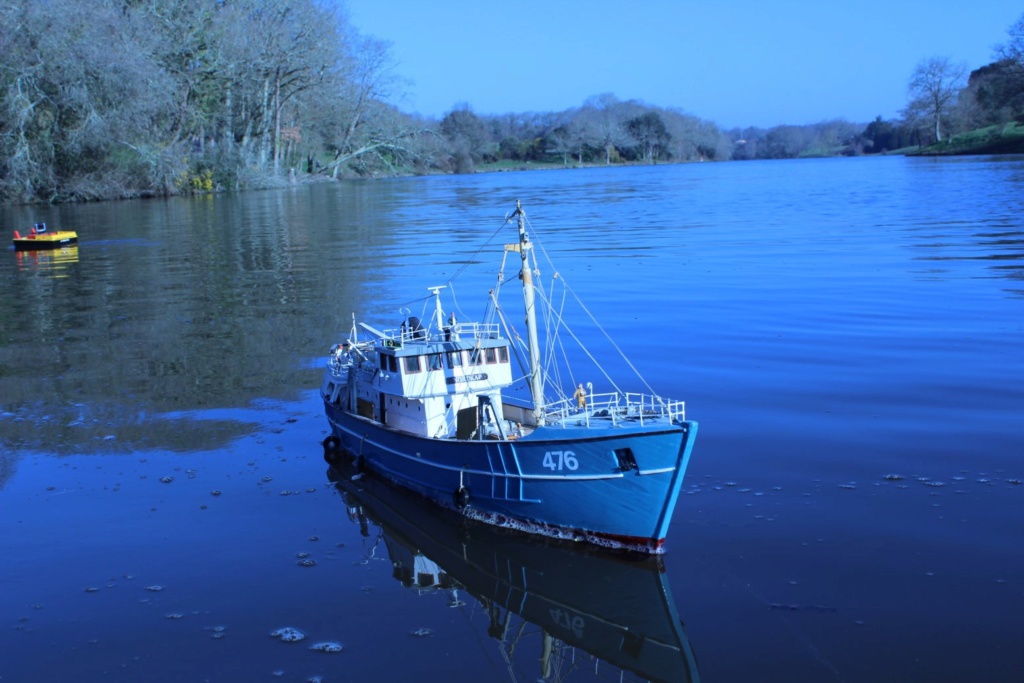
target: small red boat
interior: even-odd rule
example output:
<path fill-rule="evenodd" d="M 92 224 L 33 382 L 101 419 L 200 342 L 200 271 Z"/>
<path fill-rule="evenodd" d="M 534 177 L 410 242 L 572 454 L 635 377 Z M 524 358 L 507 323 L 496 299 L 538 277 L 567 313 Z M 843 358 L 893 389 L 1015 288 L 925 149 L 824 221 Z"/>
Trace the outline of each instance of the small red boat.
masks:
<path fill-rule="evenodd" d="M 73 231 L 49 231 L 45 223 L 37 223 L 30 230 L 28 235 L 23 236 L 15 229 L 13 243 L 16 251 L 33 250 L 41 250 L 56 249 L 76 244 L 78 239 L 77 233 Z"/>

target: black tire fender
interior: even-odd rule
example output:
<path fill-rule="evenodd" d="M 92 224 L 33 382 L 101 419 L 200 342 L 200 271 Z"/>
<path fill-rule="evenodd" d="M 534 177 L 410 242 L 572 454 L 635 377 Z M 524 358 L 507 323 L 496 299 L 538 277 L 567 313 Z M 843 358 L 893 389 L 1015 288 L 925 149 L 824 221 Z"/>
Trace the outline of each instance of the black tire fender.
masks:
<path fill-rule="evenodd" d="M 340 458 L 341 444 L 337 436 L 333 435 L 330 435 L 323 440 L 322 444 L 324 452 L 324 458 L 327 463 L 334 464 L 338 462 Z"/>

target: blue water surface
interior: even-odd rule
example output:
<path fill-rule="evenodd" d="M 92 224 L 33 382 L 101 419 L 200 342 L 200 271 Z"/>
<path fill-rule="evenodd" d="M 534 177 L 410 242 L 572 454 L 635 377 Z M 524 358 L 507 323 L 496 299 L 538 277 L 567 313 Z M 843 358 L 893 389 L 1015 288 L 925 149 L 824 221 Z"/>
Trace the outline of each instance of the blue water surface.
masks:
<path fill-rule="evenodd" d="M 583 636 L 597 614 L 628 611 L 611 585 L 551 618 L 580 630 L 580 642 L 542 636 L 555 628 L 453 584 L 411 585 L 395 559 L 394 532 L 330 482 L 319 444 L 327 428 L 317 396 L 321 359 L 358 318 L 382 329 L 425 310 L 429 286 L 446 284 L 465 314 L 479 313 L 498 277 L 504 219 L 520 199 L 545 253 L 539 281 L 566 281 L 658 394 L 684 400 L 700 431 L 661 565 L 667 595 L 635 598 L 637 614 L 676 613 L 696 663 L 693 676 L 708 681 L 1018 681 L 1024 669 L 1024 484 L 1024 159 L 1017 157 L 912 158 L 888 157 L 613 168 L 327 183 L 267 192 L 76 206 L 3 208 L 3 225 L 47 224 L 80 233 L 75 253 L 27 256 L 10 251 L 0 267 L 0 565 L 0 681 L 157 681 L 640 680 L 641 672 L 614 664 L 616 652 L 641 660 L 636 640 L 597 646 Z M 524 561 L 552 573 L 552 551 L 538 545 Z M 585 583 L 609 565 L 583 559 L 571 565 Z M 463 534 L 468 548 L 495 541 L 473 527 Z M 308 638 L 289 644 L 271 633 L 293 626 Z M 629 368 L 612 354 L 603 368 L 616 376 Z M 342 644 L 340 653 L 309 649 L 323 642 Z M 495 550 L 495 564 L 521 566 Z M 583 371 L 602 391 L 603 374 Z M 600 334 L 580 333 L 600 349 Z"/>

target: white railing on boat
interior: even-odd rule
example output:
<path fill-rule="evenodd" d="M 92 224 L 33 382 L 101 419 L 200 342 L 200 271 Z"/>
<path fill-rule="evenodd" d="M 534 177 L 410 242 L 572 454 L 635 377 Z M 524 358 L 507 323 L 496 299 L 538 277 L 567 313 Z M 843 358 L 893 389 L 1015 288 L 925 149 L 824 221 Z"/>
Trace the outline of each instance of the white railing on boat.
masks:
<path fill-rule="evenodd" d="M 328 366 L 336 377 L 340 378 L 344 378 L 348 367 L 368 359 L 373 350 L 374 344 L 371 340 L 363 342 L 358 342 L 346 349 L 340 345 L 335 345 L 328 356 Z"/>
<path fill-rule="evenodd" d="M 545 406 L 545 411 L 549 425 L 558 422 L 565 426 L 573 421 L 584 421 L 589 428 L 591 420 L 610 421 L 614 427 L 620 421 L 639 422 L 642 426 L 645 420 L 680 422 L 685 421 L 685 402 L 666 399 L 651 394 L 610 392 L 608 393 L 588 395 L 585 408 L 579 409 L 576 398 L 568 398 Z"/>
<path fill-rule="evenodd" d="M 496 339 L 500 337 L 500 326 L 496 323 L 472 323 L 458 323 L 453 326 L 446 326 L 439 332 L 430 328 L 424 328 L 412 329 L 406 326 L 382 331 L 385 343 L 400 344 L 414 341 L 476 339 Z"/>

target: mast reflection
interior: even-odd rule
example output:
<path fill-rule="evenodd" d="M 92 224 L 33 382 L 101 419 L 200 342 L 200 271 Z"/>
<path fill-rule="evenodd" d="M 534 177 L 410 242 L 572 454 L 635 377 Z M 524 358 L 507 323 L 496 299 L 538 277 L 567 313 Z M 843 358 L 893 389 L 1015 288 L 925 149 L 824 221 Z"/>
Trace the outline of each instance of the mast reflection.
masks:
<path fill-rule="evenodd" d="M 416 495 L 393 488 L 370 474 L 358 475 L 352 467 L 334 465 L 327 474 L 343 496 L 350 518 L 366 537 L 379 537 L 387 548 L 395 579 L 407 587 L 423 591 L 447 591 L 451 607 L 461 607 L 469 597 L 479 602 L 489 618 L 487 635 L 497 640 L 503 659 L 523 662 L 529 675 L 537 671 L 543 681 L 601 679 L 677 682 L 700 681 L 697 665 L 669 589 L 662 557 L 601 550 L 597 548 L 540 538 L 479 523 L 428 503 Z"/>

